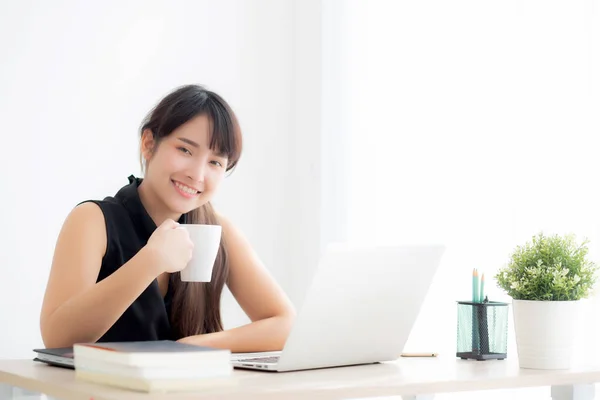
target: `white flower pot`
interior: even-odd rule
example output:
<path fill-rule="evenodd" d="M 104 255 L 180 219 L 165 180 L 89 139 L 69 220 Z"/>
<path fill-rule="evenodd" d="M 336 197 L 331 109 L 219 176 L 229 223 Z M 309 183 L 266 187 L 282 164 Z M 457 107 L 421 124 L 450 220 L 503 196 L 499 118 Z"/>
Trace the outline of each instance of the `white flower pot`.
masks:
<path fill-rule="evenodd" d="M 540 369 L 570 369 L 573 352 L 575 329 L 577 323 L 580 303 L 579 301 L 535 301 L 513 300 L 513 313 L 519 364 L 521 368 Z"/>

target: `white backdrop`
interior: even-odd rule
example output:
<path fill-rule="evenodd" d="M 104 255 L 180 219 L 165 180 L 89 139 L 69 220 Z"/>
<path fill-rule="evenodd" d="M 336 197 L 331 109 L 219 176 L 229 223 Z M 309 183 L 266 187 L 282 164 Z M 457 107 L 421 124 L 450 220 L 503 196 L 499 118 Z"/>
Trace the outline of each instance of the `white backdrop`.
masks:
<path fill-rule="evenodd" d="M 137 129 L 146 112 L 173 87 L 187 83 L 200 83 L 223 95 L 239 115 L 246 145 L 238 169 L 227 178 L 216 200 L 217 206 L 241 227 L 266 265 L 298 306 L 305 287 L 294 282 L 307 282 L 319 247 L 320 179 L 319 175 L 320 83 L 320 1 L 182 1 L 175 4 L 159 1 L 112 1 L 97 3 L 64 0 L 50 3 L 41 1 L 0 3 L 0 114 L 2 142 L 0 173 L 2 185 L 0 272 L 0 358 L 31 357 L 31 349 L 42 344 L 37 321 L 55 242 L 62 222 L 73 206 L 86 198 L 101 198 L 115 193 L 132 173 L 139 175 Z M 246 323 L 247 319 L 228 293 L 224 300 L 226 328 Z"/>
<path fill-rule="evenodd" d="M 342 41 L 339 65 L 345 66 L 341 85 L 348 91 L 344 112 L 349 134 L 346 145 L 350 177 L 347 184 L 348 236 L 351 241 L 375 243 L 443 242 L 448 248 L 407 348 L 452 354 L 456 347 L 456 301 L 470 298 L 472 268 L 487 274 L 487 292 L 492 300 L 510 300 L 491 279 L 513 249 L 540 231 L 563 234 L 571 232 L 590 239 L 590 258 L 600 262 L 600 227 L 597 138 L 600 126 L 600 20 L 597 1 L 548 2 L 535 0 L 496 2 L 471 1 L 445 2 L 339 1 L 334 16 Z M 587 301 L 578 352 L 585 355 L 597 337 L 599 312 L 597 298 Z M 514 336 L 511 326 L 509 352 L 515 355 Z"/>
<path fill-rule="evenodd" d="M 330 51 L 325 53 L 324 122 L 332 115 L 339 116 L 340 126 L 325 133 L 345 132 L 336 143 L 342 154 L 332 153 L 335 161 L 350 173 L 338 182 L 337 193 L 345 193 L 336 204 L 345 215 L 344 237 L 353 242 L 378 244 L 443 243 L 448 247 L 405 349 L 406 351 L 438 352 L 452 358 L 456 351 L 456 301 L 471 298 L 471 269 L 476 268 L 487 276 L 486 292 L 493 301 L 511 301 L 496 285 L 492 277 L 507 260 L 512 250 L 539 232 L 564 234 L 571 232 L 590 239 L 590 259 L 600 262 L 600 221 L 597 138 L 600 126 L 600 18 L 597 0 L 561 2 L 533 0 L 513 0 L 498 2 L 430 0 L 420 2 L 333 0 L 324 7 L 324 37 Z M 600 295 L 584 301 L 574 358 L 597 357 L 597 339 L 600 332 Z M 549 388 L 527 389 L 435 396 L 440 398 L 549 399 Z M 508 354 L 511 359 L 518 357 L 510 312 Z M 337 89 L 338 96 L 328 96 L 328 86 Z"/>

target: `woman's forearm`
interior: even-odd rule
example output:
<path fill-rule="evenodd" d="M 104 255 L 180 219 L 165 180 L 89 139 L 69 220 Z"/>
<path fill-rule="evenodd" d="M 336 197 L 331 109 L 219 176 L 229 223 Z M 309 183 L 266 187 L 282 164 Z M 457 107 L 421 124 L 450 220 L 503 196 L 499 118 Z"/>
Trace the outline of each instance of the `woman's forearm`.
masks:
<path fill-rule="evenodd" d="M 181 342 L 198 345 L 226 349 L 230 349 L 232 353 L 243 352 L 253 352 L 282 350 L 291 329 L 294 317 L 293 315 L 282 315 L 268 318 L 256 321 L 249 324 L 221 332 L 192 336 L 180 339 Z"/>
<path fill-rule="evenodd" d="M 46 347 L 66 347 L 71 346 L 75 343 L 94 342 L 107 332 L 110 328 L 135 300 L 152 282 L 158 274 L 151 255 L 143 248 L 140 252 L 112 274 L 96 284 L 88 290 L 68 300 L 47 317 L 40 322 L 43 341 Z"/>

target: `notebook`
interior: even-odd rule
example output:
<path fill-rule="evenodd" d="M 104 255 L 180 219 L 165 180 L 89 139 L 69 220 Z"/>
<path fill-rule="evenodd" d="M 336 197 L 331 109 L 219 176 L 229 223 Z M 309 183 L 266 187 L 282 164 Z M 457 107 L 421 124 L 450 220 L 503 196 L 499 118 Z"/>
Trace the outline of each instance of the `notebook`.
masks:
<path fill-rule="evenodd" d="M 33 350 L 36 354 L 34 361 L 42 362 L 50 365 L 60 367 L 74 369 L 74 356 L 72 347 L 65 347 L 63 348 L 51 348 L 47 349 L 43 348 Z"/>
<path fill-rule="evenodd" d="M 165 340 L 161 341 L 121 342 L 90 343 L 78 344 L 72 347 L 34 349 L 36 356 L 33 360 L 56 366 L 75 369 L 75 356 L 89 360 L 95 360 L 119 364 L 143 367 L 164 366 L 174 363 L 178 365 L 195 365 L 199 363 L 208 363 L 229 361 L 230 354 L 229 350 L 184 344 L 175 341 Z"/>

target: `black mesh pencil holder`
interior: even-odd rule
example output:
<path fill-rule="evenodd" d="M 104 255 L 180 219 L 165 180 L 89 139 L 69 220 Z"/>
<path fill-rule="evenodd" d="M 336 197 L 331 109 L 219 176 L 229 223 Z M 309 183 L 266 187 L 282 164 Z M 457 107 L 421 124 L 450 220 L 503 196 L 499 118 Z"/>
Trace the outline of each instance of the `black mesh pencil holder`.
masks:
<path fill-rule="evenodd" d="M 459 301 L 457 318 L 458 322 L 457 333 L 457 351 L 456 356 L 465 359 L 485 360 L 494 359 L 505 359 L 507 355 L 508 315 L 508 303 L 494 302 L 475 303 L 473 302 Z"/>

